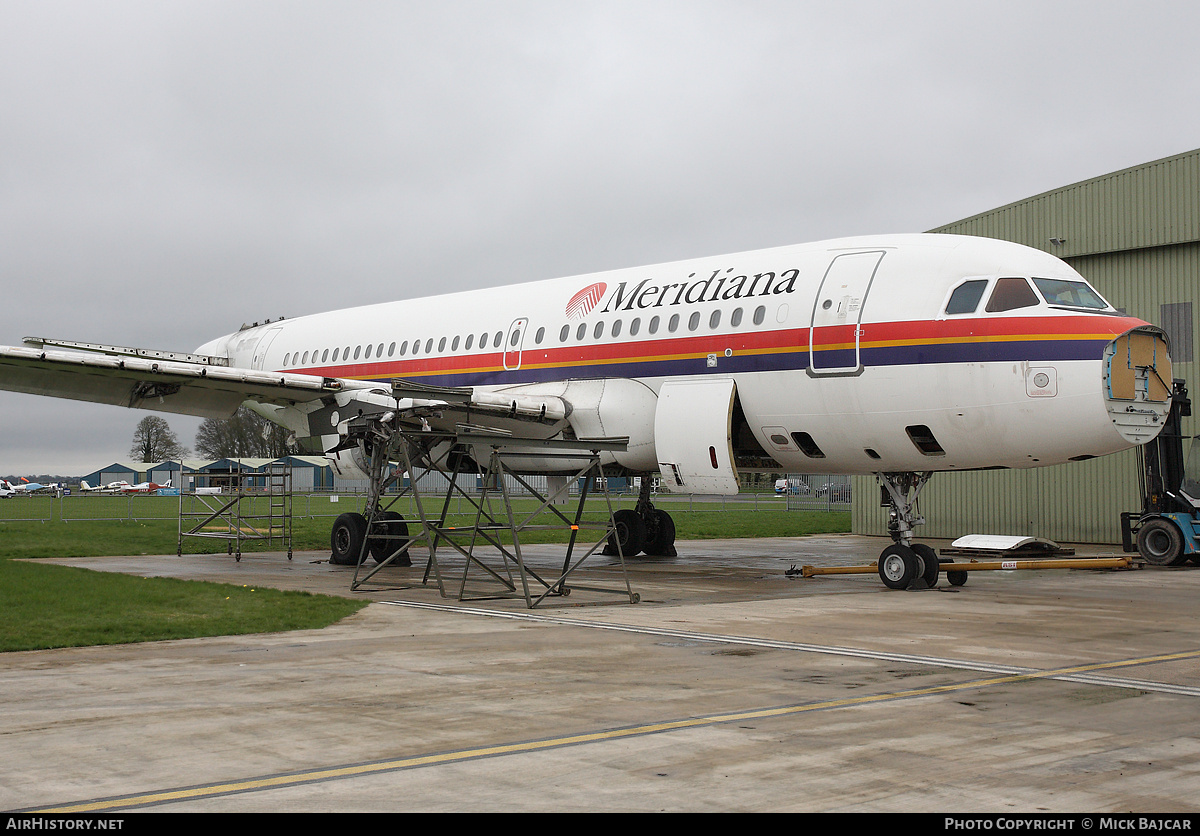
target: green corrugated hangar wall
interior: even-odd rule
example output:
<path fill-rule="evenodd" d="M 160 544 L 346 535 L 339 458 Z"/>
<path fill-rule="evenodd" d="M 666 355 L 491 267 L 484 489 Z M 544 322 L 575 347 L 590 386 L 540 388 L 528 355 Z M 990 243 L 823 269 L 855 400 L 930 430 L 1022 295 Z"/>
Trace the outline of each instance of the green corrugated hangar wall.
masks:
<path fill-rule="evenodd" d="M 1199 149 L 1047 192 L 931 231 L 992 237 L 1029 245 L 1065 259 L 1119 309 L 1164 328 L 1170 337 L 1175 377 L 1187 379 L 1197 415 L 1184 419 L 1184 435 L 1200 432 L 1200 383 L 1195 356 L 1198 339 L 1196 298 L 1200 293 L 1200 153 Z M 971 533 L 1004 534 L 1045 537 L 1059 542 L 1120 543 L 1120 512 L 1141 507 L 1135 451 L 1055 467 L 1021 470 L 936 473 L 921 493 L 920 508 L 927 520 L 917 538 L 952 538 Z M 879 504 L 880 491 L 873 477 L 854 477 L 852 527 L 854 533 L 886 535 L 886 516 Z"/>

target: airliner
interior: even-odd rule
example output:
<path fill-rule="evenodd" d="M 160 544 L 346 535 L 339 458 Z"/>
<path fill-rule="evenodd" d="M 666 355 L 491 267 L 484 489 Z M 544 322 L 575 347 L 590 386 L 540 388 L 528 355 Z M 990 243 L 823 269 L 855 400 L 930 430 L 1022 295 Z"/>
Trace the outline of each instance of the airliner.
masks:
<path fill-rule="evenodd" d="M 883 583 L 901 589 L 920 576 L 936 582 L 938 560 L 930 547 L 914 542 L 918 494 L 934 471 L 1040 467 L 1101 456 L 1144 443 L 1157 435 L 1170 407 L 1171 359 L 1163 330 L 1116 310 L 1075 269 L 1048 253 L 1009 242 L 958 235 L 902 234 L 840 239 L 366 306 L 246 325 L 187 354 L 28 337 L 24 347 L 0 347 L 0 388 L 170 412 L 227 417 L 243 403 L 326 452 L 340 474 L 362 475 L 370 451 L 344 443 L 348 418 L 399 412 L 451 431 L 465 415 L 494 427 L 523 421 L 523 432 L 549 438 L 629 437 L 627 450 L 603 454 L 607 473 L 655 476 L 678 492 L 736 494 L 739 471 L 875 474 L 884 491 L 893 542 L 879 557 Z M 615 519 L 621 553 L 674 554 L 674 521 L 651 503 L 647 477 L 636 508 Z M 331 539 L 335 551 L 360 547 L 365 523 L 338 519 Z M 469 404 L 440 399 L 437 386 L 470 391 Z M 427 397 L 397 393 L 395 381 L 432 386 Z M 523 469 L 545 467 L 531 455 Z"/>

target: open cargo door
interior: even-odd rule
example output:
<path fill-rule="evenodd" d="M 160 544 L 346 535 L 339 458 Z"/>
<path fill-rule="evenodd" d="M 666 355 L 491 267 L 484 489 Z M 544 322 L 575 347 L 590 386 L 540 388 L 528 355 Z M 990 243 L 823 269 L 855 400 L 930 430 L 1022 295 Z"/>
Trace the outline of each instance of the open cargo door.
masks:
<path fill-rule="evenodd" d="M 733 379 L 705 379 L 692 381 L 667 381 L 659 391 L 654 426 L 655 446 L 663 480 L 674 491 L 731 495 L 738 493 L 737 473 L 733 463 L 731 437 L 732 419 L 736 390 Z"/>

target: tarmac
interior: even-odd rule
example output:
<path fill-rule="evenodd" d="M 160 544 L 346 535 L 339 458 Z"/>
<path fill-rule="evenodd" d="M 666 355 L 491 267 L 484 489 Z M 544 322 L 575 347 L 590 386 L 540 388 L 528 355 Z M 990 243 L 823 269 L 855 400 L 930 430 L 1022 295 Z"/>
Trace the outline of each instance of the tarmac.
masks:
<path fill-rule="evenodd" d="M 678 542 L 679 557 L 628 561 L 628 585 L 641 599 L 631 604 L 618 560 L 595 555 L 571 577 L 572 593 L 529 609 L 523 597 L 491 597 L 502 588 L 473 573 L 467 601 L 458 600 L 462 563 L 444 562 L 445 591 L 420 583 L 424 566 L 383 568 L 362 591 L 350 591 L 354 567 L 331 566 L 323 553 L 220 555 L 58 559 L 51 562 L 101 570 L 238 583 L 367 598 L 370 606 L 324 630 L 0 654 L 0 810 L 111 813 L 136 811 L 391 812 L 444 811 L 850 811 L 966 813 L 1195 813 L 1200 807 L 1200 568 L 1060 569 L 971 572 L 966 585 L 889 591 L 875 574 L 798 577 L 790 567 L 873 565 L 886 540 L 845 536 Z M 549 577 L 562 560 L 562 546 L 525 547 L 527 564 Z M 1114 554 L 1111 547 L 1079 547 L 1080 554 Z"/>

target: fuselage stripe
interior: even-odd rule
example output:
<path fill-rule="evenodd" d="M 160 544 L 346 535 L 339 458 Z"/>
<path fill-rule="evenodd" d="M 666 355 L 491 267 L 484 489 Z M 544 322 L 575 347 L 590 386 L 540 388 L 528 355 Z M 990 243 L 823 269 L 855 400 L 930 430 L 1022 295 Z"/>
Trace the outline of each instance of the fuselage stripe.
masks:
<path fill-rule="evenodd" d="M 818 368 L 838 368 L 856 365 L 887 366 L 1027 360 L 1033 362 L 1100 359 L 1108 342 L 1141 321 L 1117 317 L 1081 316 L 887 323 L 870 323 L 859 326 L 856 361 L 854 325 L 768 331 L 650 339 L 523 349 L 519 368 L 505 369 L 503 351 L 472 355 L 416 357 L 371 363 L 291 369 L 311 374 L 364 380 L 421 379 L 441 384 L 476 385 L 531 382 L 585 376 L 655 377 L 675 375 L 804 369 L 810 367 L 810 338 L 819 357 Z"/>

